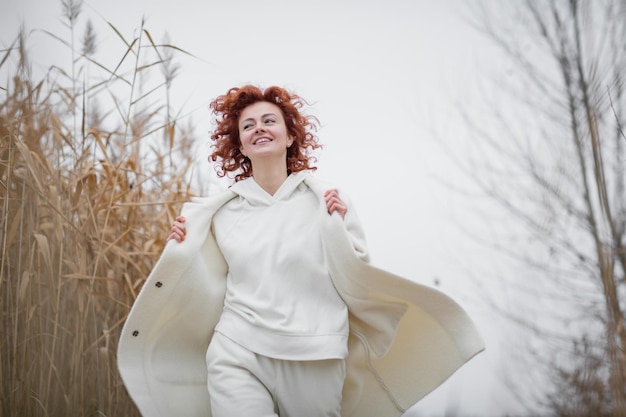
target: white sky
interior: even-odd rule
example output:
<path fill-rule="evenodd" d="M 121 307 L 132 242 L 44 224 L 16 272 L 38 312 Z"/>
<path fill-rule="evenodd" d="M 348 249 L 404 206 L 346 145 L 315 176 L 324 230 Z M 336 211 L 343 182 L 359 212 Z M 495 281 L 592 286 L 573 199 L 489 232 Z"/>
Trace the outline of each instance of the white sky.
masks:
<path fill-rule="evenodd" d="M 470 362 L 441 387 L 411 410 L 406 416 L 434 416 L 457 412 L 459 416 L 487 416 L 515 412 L 498 387 L 497 374 L 502 371 L 499 326 L 480 302 L 479 289 L 463 276 L 462 267 L 481 255 L 459 232 L 455 222 L 467 225 L 473 221 L 461 198 L 436 182 L 432 174 L 444 176 L 455 182 L 463 182 L 436 143 L 440 134 L 451 144 L 465 139 L 454 105 L 472 106 L 474 86 L 484 65 L 498 66 L 490 49 L 460 20 L 464 0 L 429 1 L 423 0 L 314 0 L 304 1 L 272 0 L 201 1 L 185 0 L 86 0 L 79 25 L 79 39 L 87 17 L 91 17 L 101 42 L 100 53 L 110 54 L 111 68 L 125 50 L 105 21 L 109 22 L 130 40 L 145 16 L 145 26 L 157 43 L 167 31 L 172 43 L 200 59 L 181 58 L 182 70 L 174 85 L 175 99 L 199 125 L 200 139 L 208 141 L 210 100 L 232 88 L 249 82 L 260 86 L 279 85 L 292 89 L 310 102 L 323 127 L 317 132 L 325 148 L 320 154 L 318 176 L 336 183 L 352 196 L 365 228 L 375 265 L 429 285 L 439 278 L 443 290 L 453 296 L 473 315 L 487 340 L 488 350 Z M 1 0 L 0 41 L 5 48 L 16 35 L 21 21 L 29 29 L 45 29 L 67 40 L 70 32 L 61 24 L 61 0 Z M 33 32 L 29 41 L 32 61 L 42 69 L 59 60 L 69 66 L 69 50 L 41 32 Z"/>

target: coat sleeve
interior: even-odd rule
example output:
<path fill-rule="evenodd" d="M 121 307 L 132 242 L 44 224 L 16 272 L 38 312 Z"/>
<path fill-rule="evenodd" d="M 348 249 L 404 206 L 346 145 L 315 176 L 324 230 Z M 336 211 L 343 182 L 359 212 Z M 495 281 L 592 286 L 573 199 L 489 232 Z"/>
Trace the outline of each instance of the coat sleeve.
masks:
<path fill-rule="evenodd" d="M 363 231 L 351 200 L 345 192 L 339 190 L 340 196 L 349 207 L 343 222 L 339 214 L 322 217 L 322 236 L 324 250 L 333 282 L 349 308 L 351 332 L 342 410 L 342 415 L 349 417 L 398 417 L 412 405 L 438 386 L 468 360 L 484 349 L 482 338 L 469 316 L 455 301 L 439 291 L 376 267 L 370 264 Z"/>

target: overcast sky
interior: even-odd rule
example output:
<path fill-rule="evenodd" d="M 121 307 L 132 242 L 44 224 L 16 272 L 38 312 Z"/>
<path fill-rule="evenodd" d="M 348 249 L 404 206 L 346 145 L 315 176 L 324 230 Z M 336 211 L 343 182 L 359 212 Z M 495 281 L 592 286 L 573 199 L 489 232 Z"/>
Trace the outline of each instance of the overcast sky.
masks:
<path fill-rule="evenodd" d="M 465 207 L 466 197 L 457 195 L 436 181 L 434 176 L 443 176 L 463 184 L 452 162 L 436 143 L 442 136 L 453 146 L 467 139 L 455 106 L 472 106 L 475 87 L 485 66 L 496 67 L 499 63 L 492 50 L 460 19 L 467 2 L 460 0 L 318 0 L 304 1 L 272 0 L 206 1 L 182 0 L 86 0 L 78 26 L 82 33 L 87 18 L 91 18 L 98 34 L 100 60 L 109 60 L 112 67 L 125 50 L 107 23 L 114 25 L 128 40 L 135 36 L 144 16 L 145 27 L 158 42 L 167 32 L 171 43 L 193 54 L 197 58 L 181 58 L 182 70 L 174 85 L 175 102 L 198 124 L 201 140 L 208 141 L 210 126 L 208 103 L 231 87 L 251 83 L 261 86 L 278 85 L 291 89 L 308 100 L 321 123 L 318 135 L 325 148 L 320 154 L 318 176 L 336 183 L 352 197 L 365 227 L 374 264 L 427 285 L 439 280 L 441 289 L 453 296 L 475 317 L 487 340 L 488 348 L 410 412 L 406 416 L 433 416 L 455 411 L 460 415 L 502 415 L 512 403 L 498 390 L 497 373 L 501 372 L 502 353 L 498 350 L 498 327 L 480 301 L 479 289 L 463 276 L 461 267 L 480 254 L 460 233 L 456 223 L 467 224 L 474 220 Z M 5 48 L 15 36 L 22 21 L 27 30 L 44 29 L 67 41 L 70 32 L 61 23 L 61 0 L 1 0 L 0 40 Z M 36 68 L 48 68 L 52 62 L 67 67 L 70 57 L 68 49 L 41 31 L 31 33 L 28 48 L 36 54 L 30 58 Z"/>

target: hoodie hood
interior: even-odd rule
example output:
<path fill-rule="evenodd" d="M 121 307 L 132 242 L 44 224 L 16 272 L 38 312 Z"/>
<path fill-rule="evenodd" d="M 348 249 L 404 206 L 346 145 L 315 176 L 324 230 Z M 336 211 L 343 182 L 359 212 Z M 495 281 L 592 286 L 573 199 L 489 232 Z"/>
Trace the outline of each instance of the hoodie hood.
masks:
<path fill-rule="evenodd" d="M 271 195 L 260 186 L 254 179 L 254 177 L 250 177 L 231 185 L 230 190 L 236 193 L 239 197 L 244 199 L 250 204 L 254 206 L 266 206 L 274 204 L 277 202 L 289 199 L 292 194 L 301 186 L 306 187 L 303 181 L 311 174 L 307 171 L 301 171 L 289 175 L 287 178 L 275 193 Z"/>

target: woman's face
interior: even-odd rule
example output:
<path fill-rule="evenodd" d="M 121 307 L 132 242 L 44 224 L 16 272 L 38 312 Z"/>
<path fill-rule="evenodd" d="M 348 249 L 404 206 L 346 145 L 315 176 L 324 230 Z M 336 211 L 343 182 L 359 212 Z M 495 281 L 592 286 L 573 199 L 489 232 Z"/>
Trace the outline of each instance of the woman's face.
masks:
<path fill-rule="evenodd" d="M 239 118 L 238 126 L 241 145 L 240 149 L 242 153 L 253 161 L 258 158 L 274 156 L 280 156 L 285 157 L 287 148 L 293 143 L 293 139 L 289 137 L 287 129 L 281 109 L 276 105 L 269 102 L 261 101 L 250 105 L 243 110 Z"/>

